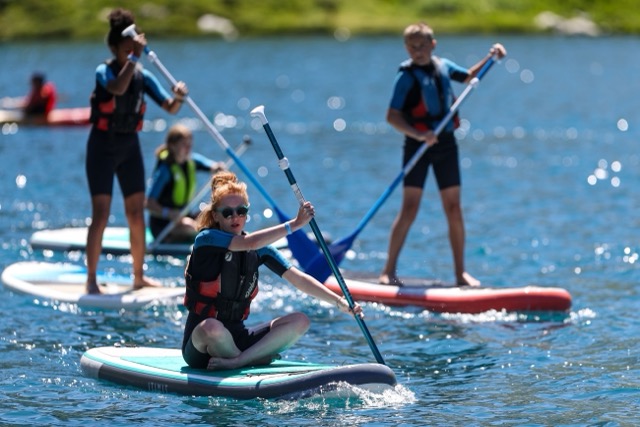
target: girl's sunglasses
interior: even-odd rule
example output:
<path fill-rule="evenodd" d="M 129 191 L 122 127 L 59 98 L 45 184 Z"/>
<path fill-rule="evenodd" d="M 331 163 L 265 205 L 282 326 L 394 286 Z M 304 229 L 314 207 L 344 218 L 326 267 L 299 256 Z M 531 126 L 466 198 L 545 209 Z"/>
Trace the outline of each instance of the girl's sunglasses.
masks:
<path fill-rule="evenodd" d="M 222 215 L 225 219 L 229 219 L 231 217 L 235 214 L 240 217 L 246 216 L 249 210 L 249 205 L 241 205 L 235 208 L 227 207 L 222 207 L 215 210 Z"/>

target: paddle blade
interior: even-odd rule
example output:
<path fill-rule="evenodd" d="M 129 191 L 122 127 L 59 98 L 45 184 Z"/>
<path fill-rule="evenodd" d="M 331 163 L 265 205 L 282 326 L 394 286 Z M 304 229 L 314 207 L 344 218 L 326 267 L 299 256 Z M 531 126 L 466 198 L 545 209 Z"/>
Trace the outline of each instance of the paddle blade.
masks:
<path fill-rule="evenodd" d="M 305 232 L 301 229 L 287 236 L 289 250 L 291 251 L 292 255 L 298 262 L 300 266 L 306 265 L 319 256 L 322 257 L 319 246 L 307 236 Z"/>
<path fill-rule="evenodd" d="M 301 264 L 304 271 L 315 278 L 323 284 L 332 273 L 332 270 L 323 253 L 319 253 L 306 264 Z M 342 262 L 347 252 L 351 248 L 353 241 L 351 238 L 346 238 L 327 246 L 337 266 Z"/>
<path fill-rule="evenodd" d="M 292 255 L 297 261 L 300 266 L 304 266 L 320 254 L 320 249 L 318 245 L 308 237 L 304 231 L 301 229 L 287 236 L 288 245 Z M 273 208 L 280 221 L 285 222 L 291 219 L 280 209 L 274 204 Z"/>

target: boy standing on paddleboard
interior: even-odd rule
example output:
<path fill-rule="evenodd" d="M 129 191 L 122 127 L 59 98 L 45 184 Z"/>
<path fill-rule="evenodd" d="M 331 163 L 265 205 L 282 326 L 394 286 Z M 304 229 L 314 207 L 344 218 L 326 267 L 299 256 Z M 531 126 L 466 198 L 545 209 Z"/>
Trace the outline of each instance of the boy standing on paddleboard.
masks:
<path fill-rule="evenodd" d="M 404 177 L 402 206 L 393 223 L 391 230 L 387 261 L 379 277 L 380 284 L 403 285 L 397 274 L 397 260 L 411 226 L 417 215 L 429 167 L 433 167 L 449 229 L 449 238 L 453 254 L 456 283 L 460 286 L 479 286 L 479 281 L 466 272 L 464 266 L 464 249 L 465 233 L 460 198 L 460 177 L 458 148 L 454 133 L 457 117 L 450 122 L 438 136 L 433 131 L 448 112 L 455 100 L 450 81 L 469 83 L 492 57 L 503 58 L 507 52 L 499 42 L 490 47 L 489 54 L 468 70 L 447 59 L 432 56 L 436 45 L 433 30 L 423 22 L 407 26 L 404 32 L 404 43 L 410 58 L 401 64 L 395 82 L 392 96 L 386 119 L 395 129 L 404 134 L 403 168 L 424 143 L 430 146 L 411 170 Z"/>

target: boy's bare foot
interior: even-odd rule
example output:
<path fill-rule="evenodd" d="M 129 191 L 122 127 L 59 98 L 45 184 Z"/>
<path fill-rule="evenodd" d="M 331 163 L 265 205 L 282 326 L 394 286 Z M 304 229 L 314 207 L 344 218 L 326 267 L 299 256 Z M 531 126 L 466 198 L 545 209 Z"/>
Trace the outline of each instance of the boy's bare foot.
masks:
<path fill-rule="evenodd" d="M 378 282 L 379 284 L 388 285 L 402 286 L 403 284 L 401 280 L 394 274 L 381 274 L 379 277 Z"/>
<path fill-rule="evenodd" d="M 482 283 L 477 279 L 472 276 L 468 273 L 464 272 L 461 279 L 459 279 L 457 285 L 460 286 L 479 287 Z"/>

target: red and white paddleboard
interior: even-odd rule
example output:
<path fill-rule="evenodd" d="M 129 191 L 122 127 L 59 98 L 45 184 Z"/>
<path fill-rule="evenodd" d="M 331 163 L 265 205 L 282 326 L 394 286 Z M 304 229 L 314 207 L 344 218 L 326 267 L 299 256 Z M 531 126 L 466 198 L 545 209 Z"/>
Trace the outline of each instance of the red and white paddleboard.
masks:
<path fill-rule="evenodd" d="M 568 311 L 571 306 L 571 294 L 563 288 L 534 286 L 496 288 L 492 287 L 461 287 L 435 280 L 419 279 L 403 279 L 404 286 L 384 285 L 376 283 L 377 277 L 370 275 L 358 275 L 346 273 L 345 282 L 354 300 L 361 302 L 377 302 L 392 306 L 417 306 L 435 312 L 460 313 L 480 313 L 492 310 L 501 310 L 517 312 L 532 311 Z M 342 294 L 340 286 L 334 276 L 330 276 L 325 282 L 325 286 L 337 293 Z"/>

